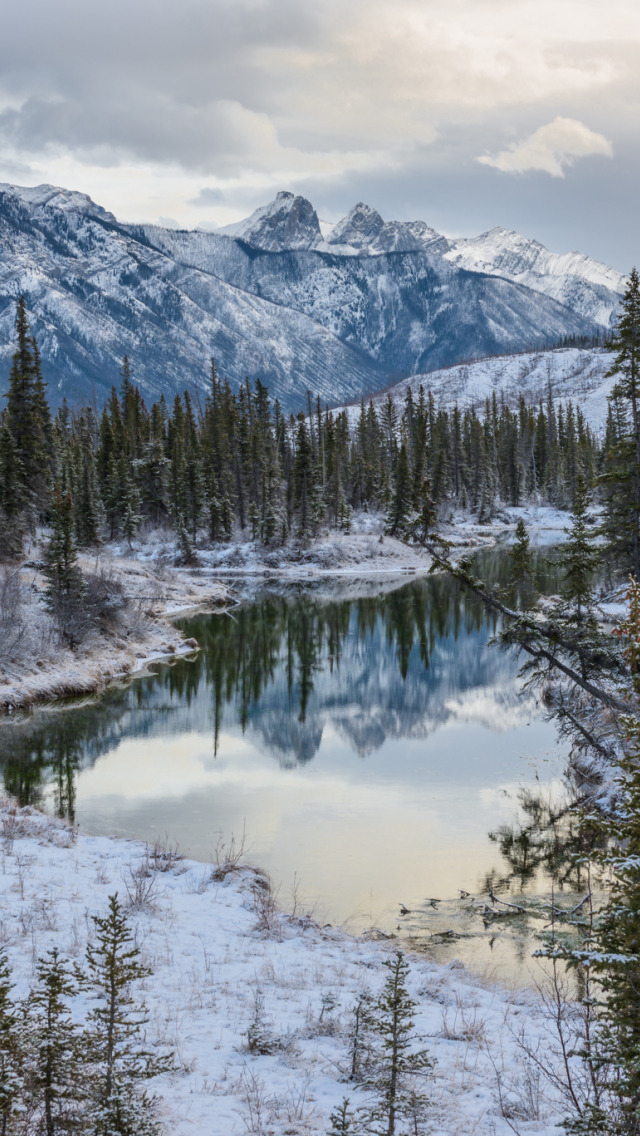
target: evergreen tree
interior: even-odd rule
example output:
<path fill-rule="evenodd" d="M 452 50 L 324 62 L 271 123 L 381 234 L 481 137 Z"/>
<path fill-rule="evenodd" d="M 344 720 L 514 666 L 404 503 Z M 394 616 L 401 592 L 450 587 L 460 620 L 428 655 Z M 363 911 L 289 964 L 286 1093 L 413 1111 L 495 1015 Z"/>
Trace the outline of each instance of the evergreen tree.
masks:
<path fill-rule="evenodd" d="M 400 445 L 395 477 L 395 484 L 392 502 L 387 516 L 386 527 L 390 535 L 402 534 L 411 513 L 412 497 L 412 490 L 406 446 L 404 442 Z"/>
<path fill-rule="evenodd" d="M 54 616 L 60 633 L 72 648 L 80 642 L 86 629 L 83 608 L 85 589 L 83 578 L 78 564 L 74 535 L 74 520 L 72 499 L 69 491 L 63 495 L 58 485 L 54 492 L 52 508 L 52 530 L 46 553 L 46 566 L 44 570 L 48 580 L 46 595 L 47 606 Z"/>
<path fill-rule="evenodd" d="M 144 1004 L 136 999 L 132 990 L 133 985 L 149 975 L 150 971 L 140 960 L 140 950 L 135 946 L 134 937 L 116 893 L 110 897 L 107 917 L 93 917 L 96 933 L 95 942 L 87 947 L 88 980 L 98 1003 L 89 1016 L 88 1046 L 93 1068 L 90 1091 L 96 1136 L 154 1136 L 159 1131 L 154 1116 L 154 1102 L 143 1089 L 144 1082 L 171 1068 L 171 1057 L 157 1057 L 143 1047 L 143 1028 L 147 1021 Z"/>
<path fill-rule="evenodd" d="M 403 1116 L 415 1114 L 418 1100 L 426 1105 L 426 1097 L 417 1087 L 434 1063 L 425 1051 L 415 1051 L 413 1016 L 416 1004 L 407 991 L 406 985 L 409 969 L 402 952 L 398 951 L 394 958 L 384 963 L 389 973 L 383 990 L 373 1009 L 372 1026 L 376 1051 L 372 1072 L 365 1083 L 374 1093 L 373 1103 L 365 1112 L 367 1131 L 376 1136 L 396 1136 L 398 1123 Z"/>
<path fill-rule="evenodd" d="M 6 420 L 16 447 L 20 474 L 20 501 L 22 511 L 28 512 L 33 520 L 47 508 L 51 462 L 50 445 L 50 420 L 37 350 L 34 355 L 34 342 L 30 332 L 24 294 L 18 301 L 16 319 L 17 348 L 13 356 L 7 397 Z"/>
<path fill-rule="evenodd" d="M 616 806 L 607 816 L 603 832 L 605 853 L 599 858 L 611 876 L 610 892 L 602 917 L 584 954 L 584 961 L 596 976 L 604 994 L 599 1007 L 600 1031 L 598 1048 L 600 1061 L 609 1065 L 612 1071 L 610 1084 L 613 1091 L 614 1107 L 600 1131 L 617 1136 L 638 1136 L 640 1132 L 640 721 L 630 715 L 626 720 L 626 745 L 618 766 Z M 617 632 L 627 640 L 625 655 L 631 672 L 634 694 L 640 696 L 640 582 L 632 581 L 629 591 L 629 614 Z"/>
<path fill-rule="evenodd" d="M 31 1045 L 27 1073 L 28 1094 L 39 1121 L 38 1130 L 46 1136 L 54 1136 L 75 1131 L 81 1131 L 86 1102 L 80 1031 L 72 1020 L 69 1001 L 77 992 L 77 985 L 68 967 L 60 957 L 58 950 L 54 948 L 37 965 L 37 983 L 28 1000 L 28 1018 Z"/>
<path fill-rule="evenodd" d="M 532 569 L 532 561 L 529 536 L 523 519 L 521 517 L 517 523 L 515 533 L 516 538 L 510 552 L 512 571 L 512 581 L 515 587 L 521 604 L 525 608 L 530 606 L 533 594 Z"/>
<path fill-rule="evenodd" d="M 23 1053 L 25 1040 L 19 1013 L 11 998 L 12 983 L 7 959 L 5 953 L 0 953 L 0 1136 L 17 1136 L 24 1111 Z"/>
<path fill-rule="evenodd" d="M 24 497 L 22 468 L 16 444 L 5 415 L 0 421 L 0 558 L 15 559 L 21 555 L 25 526 L 24 517 Z"/>
<path fill-rule="evenodd" d="M 590 616 L 593 600 L 593 581 L 600 559 L 595 540 L 595 535 L 587 522 L 588 494 L 584 477 L 581 471 L 577 472 L 575 482 L 571 529 L 566 529 L 567 539 L 561 550 L 560 560 L 563 570 L 563 593 L 570 610 L 570 616 L 578 625 Z"/>
<path fill-rule="evenodd" d="M 612 338 L 606 347 L 615 353 L 615 359 L 606 376 L 618 378 L 610 397 L 621 409 L 623 418 L 619 425 L 618 441 L 608 450 L 601 480 L 606 506 L 602 530 L 607 543 L 607 552 L 615 567 L 632 573 L 635 578 L 640 578 L 640 278 L 635 267 L 631 273 L 625 294 L 621 302 L 620 315 Z"/>
<path fill-rule="evenodd" d="M 350 1136 L 354 1131 L 353 1125 L 354 1115 L 349 1108 L 349 1099 L 345 1097 L 340 1106 L 336 1107 L 331 1113 L 329 1118 L 331 1125 L 328 1136 Z"/>

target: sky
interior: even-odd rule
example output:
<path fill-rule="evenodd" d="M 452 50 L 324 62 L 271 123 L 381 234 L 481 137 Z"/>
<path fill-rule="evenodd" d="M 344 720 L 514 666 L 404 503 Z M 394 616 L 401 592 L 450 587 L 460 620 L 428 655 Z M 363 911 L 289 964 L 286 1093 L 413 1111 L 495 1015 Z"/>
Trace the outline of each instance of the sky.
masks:
<path fill-rule="evenodd" d="M 386 219 L 423 220 L 447 235 L 474 235 L 499 224 L 538 239 L 557 252 L 576 248 L 625 271 L 640 260 L 638 214 L 640 174 L 640 5 L 637 0 L 420 0 L 183 0 L 108 0 L 26 0 L 5 8 L 0 49 L 0 180 L 21 185 L 50 183 L 85 192 L 122 220 L 151 221 L 187 228 L 220 226 L 240 219 L 284 189 L 309 197 L 323 220 L 336 221 L 359 199 L 377 208 Z"/>

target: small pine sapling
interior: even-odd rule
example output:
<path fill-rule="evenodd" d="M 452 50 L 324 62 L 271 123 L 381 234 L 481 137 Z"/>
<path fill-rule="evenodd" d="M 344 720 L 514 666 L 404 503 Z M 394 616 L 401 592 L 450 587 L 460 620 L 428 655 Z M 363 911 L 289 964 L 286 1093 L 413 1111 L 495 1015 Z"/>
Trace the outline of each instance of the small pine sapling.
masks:
<path fill-rule="evenodd" d="M 349 1098 L 344 1097 L 340 1106 L 336 1107 L 331 1113 L 329 1118 L 331 1126 L 327 1136 L 351 1136 L 355 1132 L 354 1125 L 354 1115 L 349 1108 Z"/>
<path fill-rule="evenodd" d="M 272 1029 L 266 1017 L 264 1005 L 264 996 L 259 987 L 253 990 L 253 1015 L 246 1032 L 246 1043 L 248 1051 L 255 1055 L 268 1055 L 273 1053 L 276 1047 Z"/>
<path fill-rule="evenodd" d="M 93 917 L 96 933 L 96 942 L 87 946 L 87 983 L 93 990 L 97 1003 L 89 1016 L 87 1043 L 92 1063 L 91 1089 L 92 1107 L 96 1136 L 153 1136 L 158 1130 L 154 1117 L 155 1103 L 141 1087 L 144 1082 L 170 1069 L 173 1063 L 170 1055 L 158 1056 L 145 1049 L 142 1043 L 143 1028 L 148 1020 L 144 1003 L 133 995 L 132 986 L 149 975 L 151 971 L 140 960 L 140 950 L 135 946 L 133 933 L 116 894 L 109 897 L 109 911 L 106 917 Z"/>
<path fill-rule="evenodd" d="M 372 1023 L 374 1050 L 371 1072 L 364 1083 L 373 1093 L 372 1103 L 363 1112 L 367 1132 L 374 1136 L 396 1136 L 398 1121 L 402 1118 L 416 1119 L 420 1110 L 424 1113 L 428 1104 L 428 1097 L 418 1088 L 434 1063 L 427 1052 L 414 1050 L 415 1041 L 413 1016 L 416 1006 L 406 987 L 410 968 L 399 950 L 394 958 L 385 962 L 388 976 L 381 994 L 372 1008 Z M 419 1134 L 422 1126 L 421 1121 L 414 1124 L 414 1131 Z"/>
<path fill-rule="evenodd" d="M 371 1042 L 373 997 L 368 990 L 361 990 L 358 995 L 356 1000 L 351 1009 L 350 1020 L 347 1033 L 348 1043 L 349 1080 L 356 1083 L 361 1083 L 365 1080 L 370 1067 L 372 1049 Z"/>
<path fill-rule="evenodd" d="M 69 1001 L 78 992 L 78 986 L 70 970 L 55 948 L 37 963 L 37 984 L 30 994 L 27 1005 L 27 1021 L 30 1039 L 30 1050 L 26 1066 L 27 1096 L 30 1107 L 38 1120 L 37 1131 L 47 1136 L 57 1136 L 78 1126 L 85 1115 L 86 1104 L 84 1067 L 85 1057 L 80 1030 L 72 1020 Z"/>
<path fill-rule="evenodd" d="M 11 1136 L 18 1131 L 18 1122 L 24 1111 L 24 1089 L 23 1070 L 24 1048 L 26 1040 L 21 1024 L 21 1018 L 11 998 L 12 985 L 8 962 L 5 953 L 0 953 L 0 1136 Z"/>

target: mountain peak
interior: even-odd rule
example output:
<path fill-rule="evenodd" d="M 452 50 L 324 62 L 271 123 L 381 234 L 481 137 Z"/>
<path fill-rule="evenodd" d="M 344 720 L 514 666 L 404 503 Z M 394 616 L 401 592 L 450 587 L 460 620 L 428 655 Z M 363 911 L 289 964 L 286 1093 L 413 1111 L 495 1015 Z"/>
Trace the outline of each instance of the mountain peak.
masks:
<path fill-rule="evenodd" d="M 117 221 L 114 215 L 95 203 L 88 194 L 44 183 L 34 187 L 26 187 L 0 183 L 0 191 L 18 199 L 33 207 L 41 207 L 54 208 L 63 212 L 77 212 L 113 222 Z"/>
<path fill-rule="evenodd" d="M 320 227 L 316 211 L 310 201 L 289 191 L 279 191 L 274 200 L 264 206 L 259 208 L 248 218 L 243 221 L 221 228 L 218 232 L 243 240 L 254 247 L 271 252 L 309 249 L 322 240 Z"/>
<path fill-rule="evenodd" d="M 332 245 L 346 245 L 356 249 L 368 249 L 379 235 L 384 226 L 383 218 L 376 210 L 362 202 L 358 202 L 341 221 L 335 225 L 328 239 L 328 243 Z"/>

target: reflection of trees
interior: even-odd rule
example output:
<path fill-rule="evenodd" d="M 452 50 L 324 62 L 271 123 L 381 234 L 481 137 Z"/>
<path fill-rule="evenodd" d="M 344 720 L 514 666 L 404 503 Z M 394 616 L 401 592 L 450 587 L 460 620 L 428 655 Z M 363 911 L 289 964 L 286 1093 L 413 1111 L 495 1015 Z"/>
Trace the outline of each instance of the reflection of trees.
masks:
<path fill-rule="evenodd" d="M 593 850 L 584 827 L 580 825 L 577 807 L 580 802 L 573 798 L 554 804 L 547 795 L 522 789 L 518 797 L 520 806 L 526 817 L 515 825 L 503 825 L 488 837 L 497 844 L 510 870 L 508 877 L 499 879 L 494 875 L 484 883 L 496 889 L 507 886 L 515 879 L 522 886 L 533 879 L 541 869 L 561 889 L 566 887 L 577 891 L 584 887 L 585 863 Z"/>
<path fill-rule="evenodd" d="M 171 730 L 193 728 L 195 702 L 201 723 L 204 690 L 207 722 L 213 725 L 215 750 L 225 711 L 229 708 L 244 731 L 269 688 L 284 681 L 284 698 L 274 710 L 273 726 L 287 724 L 281 735 L 298 760 L 310 760 L 317 751 L 322 734 L 321 719 L 309 720 L 309 705 L 321 672 L 334 677 L 333 692 L 322 694 L 330 711 L 335 705 L 335 678 L 344 669 L 344 685 L 358 662 L 363 672 L 396 668 L 405 684 L 410 670 L 427 672 L 439 642 L 454 644 L 462 637 L 497 629 L 493 617 L 487 617 L 481 603 L 445 575 L 411 581 L 383 594 L 352 599 L 321 599 L 308 590 L 285 594 L 264 593 L 256 602 L 242 604 L 230 613 L 189 620 L 189 633 L 196 636 L 203 650 L 193 659 L 160 668 L 158 674 L 138 679 L 127 687 L 113 687 L 97 702 L 59 712 L 40 712 L 29 721 L 3 729 L 1 759 L 5 790 L 24 804 L 41 802 L 45 784 L 53 789 L 56 811 L 73 819 L 75 811 L 75 782 L 77 771 L 111 749 L 125 736 L 150 737 Z M 387 726 L 367 718 L 356 726 L 366 740 L 372 730 L 381 745 Z M 504 574 L 504 554 L 493 555 L 489 564 L 485 553 L 482 569 L 487 576 Z M 350 698 L 381 698 L 377 686 L 372 694 L 359 686 Z M 447 659 L 443 665 L 452 683 L 458 682 Z M 380 708 L 362 701 L 363 712 Z M 411 713 L 419 713 L 423 704 L 418 700 Z"/>
<path fill-rule="evenodd" d="M 411 655 L 415 650 L 425 669 L 429 667 L 430 656 L 437 641 L 449 637 L 457 640 L 462 632 L 469 634 L 487 626 L 487 617 L 480 603 L 460 591 L 457 584 L 443 575 L 424 580 L 413 581 L 383 596 L 323 602 L 308 595 L 269 595 L 257 603 L 241 606 L 225 617 L 204 617 L 189 621 L 189 630 L 198 640 L 203 649 L 189 669 L 187 679 L 179 666 L 162 673 L 159 678 L 171 693 L 186 699 L 204 677 L 213 694 L 215 746 L 226 705 L 233 704 L 243 730 L 248 725 L 250 714 L 274 679 L 277 671 L 284 664 L 289 713 L 297 713 L 298 721 L 304 724 L 317 673 L 327 668 L 332 675 L 341 668 L 346 637 L 353 636 L 358 650 L 370 651 L 375 634 L 380 628 L 389 647 L 394 651 L 402 679 L 406 679 Z M 489 621 L 492 631 L 496 623 Z"/>

